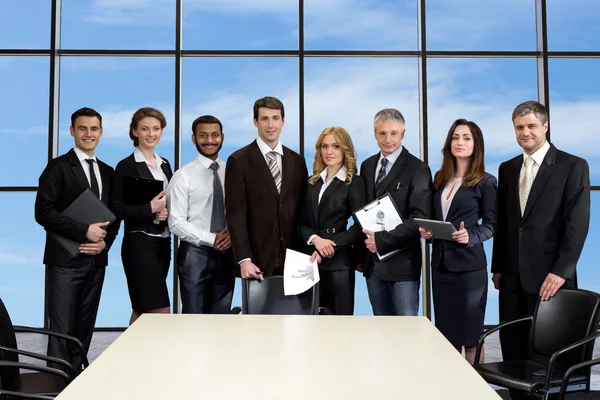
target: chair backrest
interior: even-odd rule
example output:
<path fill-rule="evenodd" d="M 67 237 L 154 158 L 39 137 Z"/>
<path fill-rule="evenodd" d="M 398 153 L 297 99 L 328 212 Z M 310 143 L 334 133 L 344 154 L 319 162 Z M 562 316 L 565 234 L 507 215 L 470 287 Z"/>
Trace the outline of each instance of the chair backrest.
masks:
<path fill-rule="evenodd" d="M 530 351 L 529 358 L 537 362 L 547 363 L 551 355 L 558 350 L 576 342 L 596 332 L 598 328 L 600 313 L 600 294 L 589 291 L 577 289 L 560 289 L 549 301 L 538 301 L 530 333 Z M 558 358 L 557 364 L 563 368 L 567 368 L 574 364 L 590 359 L 592 355 L 594 343 L 571 351 Z"/>
<path fill-rule="evenodd" d="M 318 284 L 314 286 L 309 290 L 298 295 L 284 296 L 283 276 L 274 276 L 270 277 L 265 277 L 263 281 L 244 279 L 242 281 L 242 314 L 292 314 L 315 315 L 319 314 L 319 301 Z"/>
<path fill-rule="evenodd" d="M 13 325 L 7 310 L 1 298 L 0 299 L 0 346 L 13 348 L 17 348 L 16 336 L 13 327 Z M 3 382 L 11 382 L 19 373 L 19 369 L 10 367 L 12 368 L 0 368 L 0 389 L 2 387 Z M 0 350 L 0 360 L 17 362 L 19 361 L 17 353 L 8 352 Z"/>

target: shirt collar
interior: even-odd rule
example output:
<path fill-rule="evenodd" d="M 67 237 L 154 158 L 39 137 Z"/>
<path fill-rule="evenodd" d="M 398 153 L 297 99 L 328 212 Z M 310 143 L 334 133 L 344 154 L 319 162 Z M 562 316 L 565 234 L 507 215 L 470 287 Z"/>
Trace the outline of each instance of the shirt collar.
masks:
<path fill-rule="evenodd" d="M 342 166 L 335 176 L 334 178 L 336 178 L 344 182 L 346 181 L 346 167 L 342 165 Z M 326 168 L 320 173 L 320 177 L 324 183 L 327 176 L 327 168 Z"/>
<path fill-rule="evenodd" d="M 134 151 L 134 158 L 136 162 L 141 163 L 143 162 L 151 166 L 147 161 L 144 156 L 139 149 L 139 148 L 136 147 Z M 163 162 L 162 158 L 160 158 L 154 151 L 154 156 L 156 160 L 157 168 L 160 168 Z"/>
<path fill-rule="evenodd" d="M 195 160 L 207 169 L 209 169 L 213 162 L 213 160 L 209 158 L 206 157 L 200 153 L 199 152 Z M 216 161 L 219 165 L 220 169 L 222 166 L 222 161 L 217 157 Z"/>
<path fill-rule="evenodd" d="M 388 160 L 390 166 L 393 165 L 400 155 L 403 150 L 403 146 L 401 146 L 401 147 L 392 153 L 387 156 L 384 157 L 382 153 L 380 151 L 380 156 L 378 162 L 378 164 L 380 164 L 382 159 L 385 158 Z"/>
<path fill-rule="evenodd" d="M 546 140 L 542 147 L 535 152 L 531 155 L 529 155 L 524 152 L 523 153 L 523 163 L 524 165 L 524 161 L 528 156 L 532 156 L 531 157 L 538 166 L 542 163 L 547 153 L 550 148 L 550 144 Z"/>
<path fill-rule="evenodd" d="M 83 160 L 92 159 L 97 162 L 97 158 L 96 158 L 95 154 L 91 157 L 90 157 L 77 147 L 74 147 L 73 149 L 78 158 L 81 163 Z"/>
<path fill-rule="evenodd" d="M 260 137 L 257 137 L 256 141 L 259 148 L 261 152 L 265 157 L 268 152 L 273 151 L 280 155 L 281 156 L 283 156 L 283 151 L 281 141 L 278 141 L 278 142 L 274 149 L 270 149 L 272 148 L 266 144 Z"/>

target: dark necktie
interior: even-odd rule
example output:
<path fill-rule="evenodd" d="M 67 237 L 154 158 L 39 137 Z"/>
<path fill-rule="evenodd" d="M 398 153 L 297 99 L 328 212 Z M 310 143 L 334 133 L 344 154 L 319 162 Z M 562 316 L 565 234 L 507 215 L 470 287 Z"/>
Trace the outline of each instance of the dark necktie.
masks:
<path fill-rule="evenodd" d="M 213 172 L 213 199 L 211 219 L 210 232 L 215 233 L 221 232 L 226 227 L 224 204 L 224 199 L 223 188 L 218 173 L 219 165 L 215 160 L 210 166 Z"/>
<path fill-rule="evenodd" d="M 386 175 L 386 167 L 388 162 L 389 162 L 386 158 L 382 158 L 381 161 L 381 167 L 377 176 L 375 184 L 375 190 L 377 190 L 380 183 L 385 179 Z"/>
<path fill-rule="evenodd" d="M 100 198 L 100 193 L 99 186 L 94 169 L 94 159 L 86 159 L 86 161 L 89 165 L 90 179 L 90 188 L 95 195 L 99 198 Z"/>

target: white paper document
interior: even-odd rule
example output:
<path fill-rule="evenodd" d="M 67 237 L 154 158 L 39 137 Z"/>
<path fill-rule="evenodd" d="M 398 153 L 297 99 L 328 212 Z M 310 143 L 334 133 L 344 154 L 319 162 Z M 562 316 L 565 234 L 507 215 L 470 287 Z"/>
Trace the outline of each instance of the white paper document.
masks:
<path fill-rule="evenodd" d="M 320 279 L 317 261 L 310 263 L 310 256 L 287 248 L 286 253 L 284 267 L 284 293 L 286 296 L 291 295 L 296 295 L 305 292 L 318 283 Z"/>
<path fill-rule="evenodd" d="M 402 219 L 397 210 L 389 194 L 386 195 L 368 204 L 355 212 L 355 215 L 362 228 L 375 232 L 390 230 L 403 223 Z M 379 260 L 385 259 L 397 253 L 400 250 L 395 250 L 382 255 L 377 253 Z"/>

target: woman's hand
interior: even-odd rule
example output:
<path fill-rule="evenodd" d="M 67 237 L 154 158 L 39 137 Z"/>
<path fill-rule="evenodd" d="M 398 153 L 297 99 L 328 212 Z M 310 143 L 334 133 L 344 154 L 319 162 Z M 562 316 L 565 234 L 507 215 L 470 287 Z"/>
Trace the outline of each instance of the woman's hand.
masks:
<path fill-rule="evenodd" d="M 161 191 L 158 195 L 151 200 L 151 209 L 153 214 L 157 213 L 163 210 L 166 206 L 166 198 L 165 193 Z"/>
<path fill-rule="evenodd" d="M 458 231 L 452 233 L 452 238 L 462 244 L 468 244 L 469 240 L 469 236 L 468 232 L 464 227 L 464 222 L 461 222 L 460 226 Z"/>
<path fill-rule="evenodd" d="M 423 228 L 419 227 L 419 231 L 421 235 L 421 239 L 422 238 L 427 240 L 432 239 L 433 236 L 431 232 Z"/>

